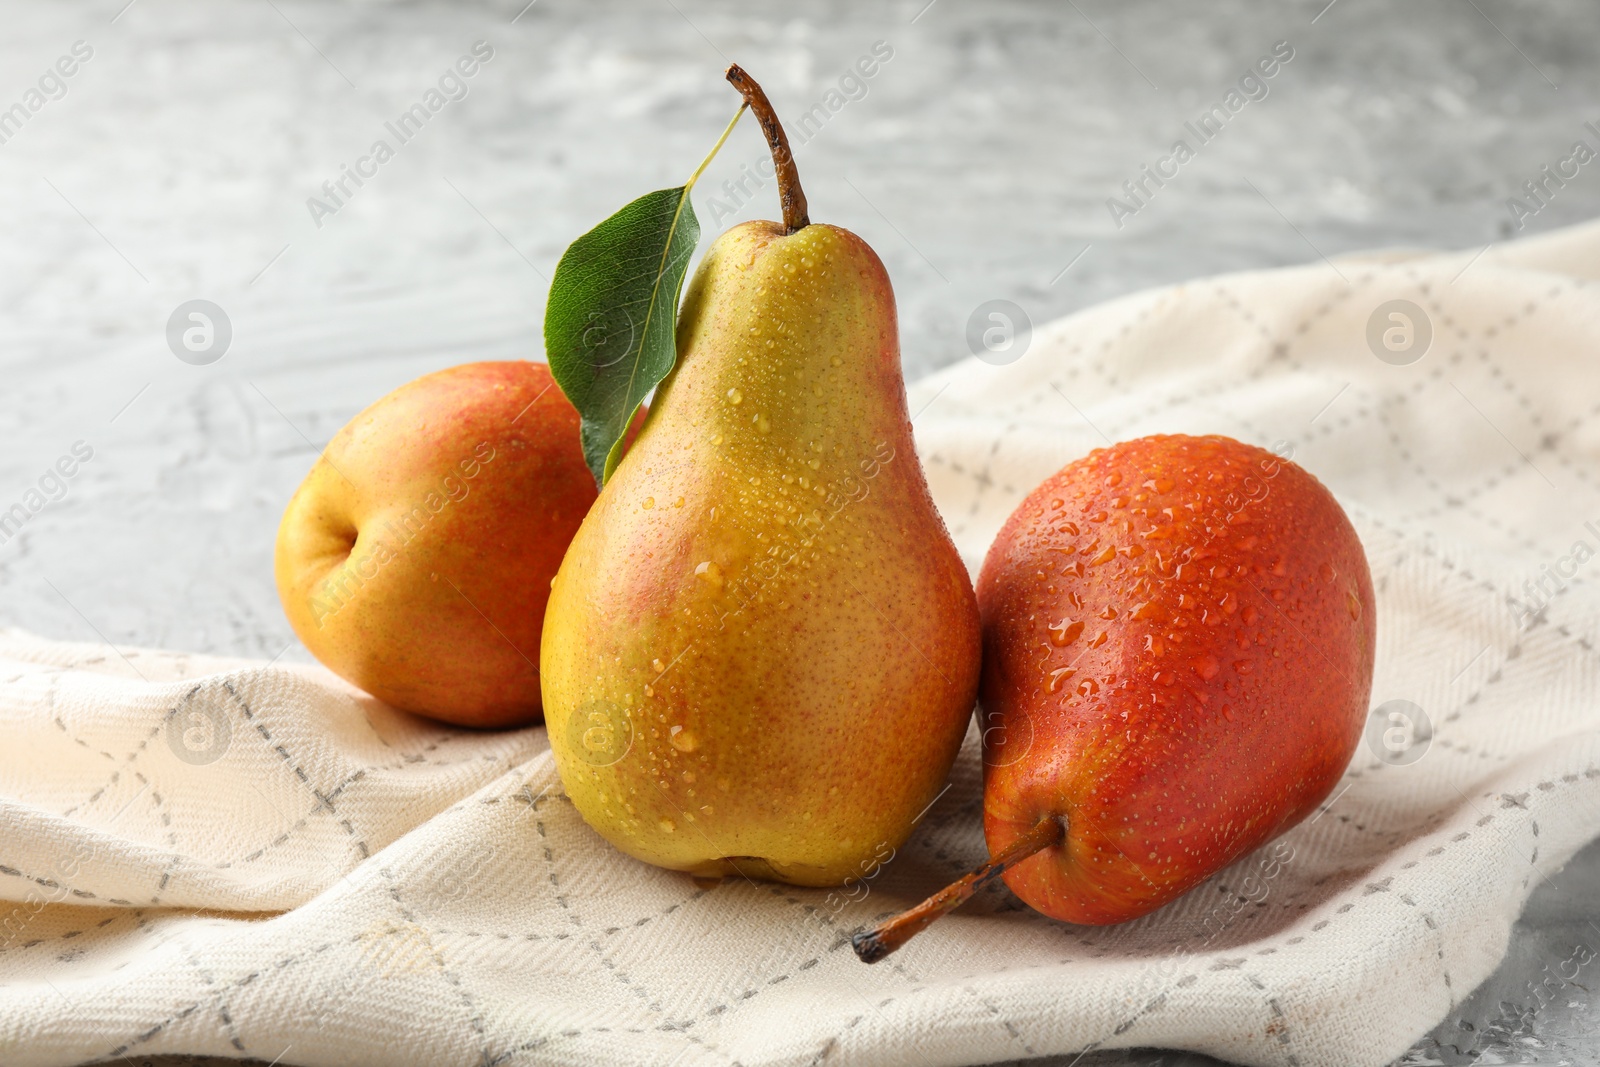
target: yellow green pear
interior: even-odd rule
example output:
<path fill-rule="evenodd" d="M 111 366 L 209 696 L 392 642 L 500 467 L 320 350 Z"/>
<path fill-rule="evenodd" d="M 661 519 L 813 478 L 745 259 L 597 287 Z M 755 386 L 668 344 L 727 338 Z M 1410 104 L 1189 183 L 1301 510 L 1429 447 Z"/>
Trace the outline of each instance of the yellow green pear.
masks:
<path fill-rule="evenodd" d="M 588 824 L 620 849 L 646 862 L 710 877 L 736 873 L 818 887 L 869 874 L 902 843 L 942 787 L 968 724 L 980 666 L 979 619 L 969 577 L 931 500 L 914 448 L 899 358 L 895 304 L 884 266 L 863 240 L 839 227 L 811 224 L 783 135 L 759 87 L 731 68 L 774 149 L 786 222 L 753 222 L 734 227 L 712 244 L 689 285 L 678 323 L 676 367 L 660 386 L 645 425 L 584 520 L 554 580 L 541 641 L 542 690 L 550 741 L 566 792 Z"/>

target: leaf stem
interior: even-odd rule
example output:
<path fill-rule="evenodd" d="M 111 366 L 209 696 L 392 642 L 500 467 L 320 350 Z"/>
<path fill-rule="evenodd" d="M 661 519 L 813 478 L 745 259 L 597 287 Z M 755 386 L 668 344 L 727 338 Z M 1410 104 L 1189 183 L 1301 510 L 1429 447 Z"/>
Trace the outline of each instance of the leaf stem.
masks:
<path fill-rule="evenodd" d="M 742 104 L 710 151 L 685 183 L 684 187 L 686 191 L 693 188 L 698 179 L 718 153 L 730 135 L 745 111 L 750 106 L 747 100 Z"/>
<path fill-rule="evenodd" d="M 727 67 L 726 78 L 742 95 L 754 112 L 768 142 L 774 163 L 786 233 L 793 234 L 809 225 L 806 200 L 786 135 L 767 96 L 759 85 L 737 63 Z"/>
<path fill-rule="evenodd" d="M 874 929 L 852 936 L 852 946 L 859 958 L 869 964 L 881 960 L 938 919 L 970 899 L 978 889 L 1024 859 L 1061 842 L 1065 836 L 1065 817 L 1046 817 L 983 865 L 921 903 L 889 919 Z"/>

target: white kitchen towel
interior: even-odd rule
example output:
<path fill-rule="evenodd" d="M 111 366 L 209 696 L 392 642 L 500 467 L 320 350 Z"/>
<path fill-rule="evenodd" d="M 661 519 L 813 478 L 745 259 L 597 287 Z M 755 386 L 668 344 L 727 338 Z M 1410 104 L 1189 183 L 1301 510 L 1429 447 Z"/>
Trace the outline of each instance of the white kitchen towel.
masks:
<path fill-rule="evenodd" d="M 327 1067 L 528 1064 L 958 1065 L 1124 1046 L 1177 1046 L 1248 1064 L 1343 1067 L 1384 1064 L 1439 1021 L 1495 967 L 1528 893 L 1600 829 L 1600 704 L 1597 671 L 1600 427 L 1595 386 L 1600 334 L 1600 227 L 1589 226 L 1476 254 L 1383 254 L 1202 280 L 1101 305 L 1032 333 L 984 319 L 993 348 L 911 389 L 919 448 L 939 505 L 972 567 L 1011 508 L 1042 478 L 1099 444 L 1153 432 L 1220 432 L 1286 451 L 1330 486 L 1349 511 L 1371 558 L 1380 614 L 1371 728 L 1336 792 L 1314 818 L 1161 911 L 1125 926 L 1084 929 L 1042 919 L 997 887 L 871 969 L 849 951 L 847 933 L 923 896 L 983 858 L 977 738 L 970 735 L 947 790 L 894 859 L 845 891 L 805 890 L 733 879 L 709 888 L 621 856 L 584 825 L 563 795 L 541 728 L 491 735 L 450 730 L 391 711 L 317 669 L 0 636 L 0 1063 L 23 1067 L 189 1052 Z"/>

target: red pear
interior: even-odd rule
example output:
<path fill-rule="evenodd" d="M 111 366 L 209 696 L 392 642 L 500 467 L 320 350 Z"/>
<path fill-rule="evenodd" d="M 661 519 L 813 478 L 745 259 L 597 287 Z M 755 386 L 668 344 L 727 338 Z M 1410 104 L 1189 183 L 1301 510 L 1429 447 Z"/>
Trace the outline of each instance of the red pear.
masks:
<path fill-rule="evenodd" d="M 579 443 L 579 416 L 542 363 L 509 361 L 468 363 L 422 376 L 376 401 L 334 436 L 285 510 L 278 534 L 274 564 L 280 597 L 294 632 L 313 654 L 336 673 L 396 707 L 466 727 L 511 727 L 539 721 L 542 705 L 537 665 L 548 590 L 568 546 L 598 494 Z"/>
<path fill-rule="evenodd" d="M 1023 901 L 1053 919 L 1107 925 L 1135 918 L 1175 899 L 1229 863 L 1301 821 L 1332 791 L 1359 741 L 1367 712 L 1375 644 L 1374 600 L 1368 566 L 1356 533 L 1332 494 L 1300 466 L 1262 449 L 1223 437 L 1155 436 L 1097 450 L 1046 480 L 1014 511 L 988 553 L 977 588 L 983 626 L 984 826 L 992 862 L 920 907 L 855 940 L 864 960 L 880 958 L 998 873 Z"/>

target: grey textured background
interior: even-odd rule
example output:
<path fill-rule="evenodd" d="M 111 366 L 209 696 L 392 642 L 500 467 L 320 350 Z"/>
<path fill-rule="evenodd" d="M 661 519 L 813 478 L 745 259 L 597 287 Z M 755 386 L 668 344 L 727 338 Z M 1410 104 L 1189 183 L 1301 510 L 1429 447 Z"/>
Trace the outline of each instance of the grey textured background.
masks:
<path fill-rule="evenodd" d="M 730 59 L 749 67 L 788 117 L 810 109 L 879 40 L 894 54 L 797 154 L 815 218 L 856 229 L 882 254 L 897 285 L 908 378 L 964 356 L 966 317 L 988 298 L 1016 300 L 1038 322 L 1144 287 L 1380 246 L 1475 247 L 1516 236 L 1504 200 L 1600 120 L 1600 7 L 1577 1 L 1313 0 L 1309 3 L 912 0 L 885 4 L 748 2 L 304 3 L 281 0 L 0 3 L 0 108 L 7 107 L 78 39 L 95 55 L 0 151 L 0 196 L 8 232 L 0 244 L 1 510 L 78 439 L 95 451 L 66 494 L 0 548 L 0 622 L 51 636 L 304 659 L 279 611 L 269 565 L 277 515 L 323 441 L 364 405 L 417 374 L 465 360 L 538 356 L 545 282 L 568 241 L 625 201 L 685 178 L 737 105 L 719 72 Z M 1505 967 L 1403 1062 L 1600 1062 L 1594 997 L 1581 986 L 1534 990 L 1579 943 L 1600 948 L 1600 849 L 1590 848 L 1532 899 Z M 1279 39 L 1291 42 L 1295 58 L 1146 208 L 1117 229 L 1103 203 Z M 479 38 L 497 50 L 462 100 L 449 105 L 337 214 L 315 227 L 305 204 Z M 180 364 L 165 345 L 167 316 L 193 297 L 217 301 L 233 321 L 232 348 L 211 367 Z M 733 220 L 777 213 L 770 185 L 731 216 L 709 199 L 765 151 L 746 121 L 702 181 L 696 200 L 708 239 Z M 1600 214 L 1600 165 L 1590 165 L 1527 224 L 1535 233 Z M 1195 1064 L 1198 1058 L 1155 1053 L 1084 1057 L 1081 1064 Z"/>

